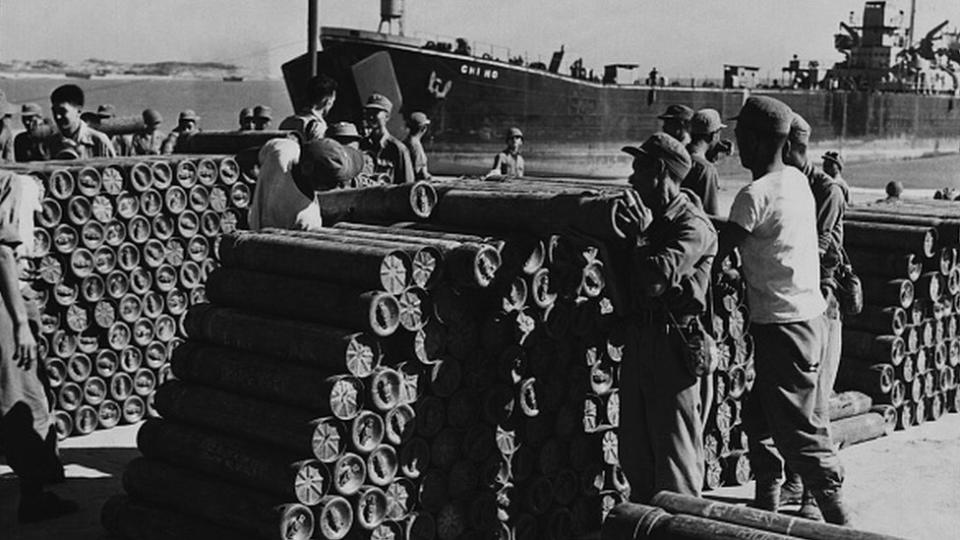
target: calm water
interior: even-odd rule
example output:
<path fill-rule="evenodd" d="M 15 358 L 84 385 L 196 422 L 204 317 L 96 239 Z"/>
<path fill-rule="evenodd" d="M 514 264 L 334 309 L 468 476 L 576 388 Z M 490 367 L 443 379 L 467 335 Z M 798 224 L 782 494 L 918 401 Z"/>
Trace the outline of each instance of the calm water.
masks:
<path fill-rule="evenodd" d="M 86 94 L 86 110 L 95 110 L 99 104 L 112 103 L 120 116 L 139 115 L 145 107 L 157 109 L 165 119 L 161 129 L 168 130 L 174 127 L 180 110 L 192 108 L 202 117 L 201 127 L 209 130 L 224 129 L 234 129 L 238 126 L 237 119 L 240 109 L 261 104 L 273 107 L 274 128 L 284 116 L 291 114 L 292 108 L 282 81 L 255 81 L 227 82 L 212 80 L 96 80 L 54 78 L 46 79 L 12 79 L 0 78 L 0 86 L 11 103 L 36 102 L 49 112 L 49 96 L 53 89 L 62 84 L 73 83 L 83 88 Z"/>

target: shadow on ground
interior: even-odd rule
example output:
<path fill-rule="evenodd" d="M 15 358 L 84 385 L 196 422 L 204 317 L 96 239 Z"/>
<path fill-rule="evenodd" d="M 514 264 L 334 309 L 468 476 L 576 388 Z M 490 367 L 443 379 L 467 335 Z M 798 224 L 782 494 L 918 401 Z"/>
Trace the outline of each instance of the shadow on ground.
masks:
<path fill-rule="evenodd" d="M 17 506 L 19 502 L 19 489 L 17 479 L 6 466 L 0 467 L 4 472 L 0 477 L 0 535 L 5 540 L 105 540 L 107 535 L 100 525 L 100 508 L 109 497 L 122 492 L 121 479 L 126 463 L 141 454 L 136 448 L 81 447 L 61 449 L 61 455 L 68 477 L 65 483 L 49 488 L 64 498 L 72 499 L 80 505 L 80 512 L 36 524 L 20 525 L 17 521 Z M 0 463 L 5 464 L 1 457 Z"/>

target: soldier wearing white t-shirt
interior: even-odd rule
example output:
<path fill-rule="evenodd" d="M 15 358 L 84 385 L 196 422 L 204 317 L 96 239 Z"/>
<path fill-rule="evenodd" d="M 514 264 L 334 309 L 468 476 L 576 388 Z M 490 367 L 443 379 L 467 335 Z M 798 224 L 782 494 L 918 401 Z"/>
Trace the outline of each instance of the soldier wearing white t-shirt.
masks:
<path fill-rule="evenodd" d="M 778 508 L 784 462 L 801 477 L 816 499 L 826 522 L 848 526 L 850 520 L 840 495 L 843 475 L 830 435 L 826 412 L 817 396 L 818 371 L 825 353 L 827 325 L 824 300 L 820 290 L 819 262 L 814 200 L 806 178 L 798 169 L 784 165 L 781 155 L 794 113 L 785 104 L 770 97 L 750 97 L 737 116 L 736 135 L 742 165 L 752 172 L 753 182 L 739 191 L 731 207 L 728 227 L 722 231 L 719 261 L 735 247 L 740 248 L 755 348 L 756 381 L 743 409 L 743 423 L 749 439 L 751 463 L 757 480 L 755 505 L 775 512 Z M 763 444 L 771 436 L 775 447 Z"/>

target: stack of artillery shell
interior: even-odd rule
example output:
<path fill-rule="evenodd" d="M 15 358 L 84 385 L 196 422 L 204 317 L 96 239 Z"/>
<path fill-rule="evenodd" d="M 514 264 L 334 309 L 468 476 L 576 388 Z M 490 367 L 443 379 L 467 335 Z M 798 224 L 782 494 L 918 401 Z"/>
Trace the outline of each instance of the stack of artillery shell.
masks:
<path fill-rule="evenodd" d="M 132 539 L 155 538 L 144 524 L 162 519 L 189 539 L 191 527 L 228 537 L 285 538 L 403 538 L 564 538 L 596 531 L 607 513 L 629 495 L 619 460 L 619 366 L 625 353 L 625 318 L 631 310 L 619 255 L 623 250 L 616 217 L 618 186 L 541 181 L 495 185 L 462 181 L 330 192 L 319 197 L 328 228 L 308 233 L 273 230 L 225 235 L 219 244 L 220 266 L 205 285 L 210 304 L 192 307 L 185 323 L 190 338 L 174 353 L 172 380 L 158 390 L 157 407 L 164 419 L 146 423 L 138 441 L 145 457 L 131 464 L 125 476 L 126 497 L 116 497 L 103 510 L 108 529 Z M 737 349 L 721 371 L 727 381 L 735 367 L 745 367 L 751 356 L 743 324 L 718 313 L 718 321 Z M 721 402 L 734 404 L 751 377 L 743 372 L 723 388 Z M 736 424 L 727 412 L 716 423 Z M 746 316 L 737 298 L 736 313 Z"/>
<path fill-rule="evenodd" d="M 127 158 L 6 165 L 17 172 L 34 176 L 43 184 L 44 195 L 36 221 L 32 253 L 23 259 L 22 272 L 38 292 L 43 314 L 38 340 L 53 392 L 56 426 L 61 437 L 136 422 L 151 414 L 155 387 L 170 376 L 168 362 L 172 349 L 182 340 L 181 319 L 189 306 L 204 300 L 205 275 L 215 267 L 212 252 L 217 236 L 244 223 L 252 186 L 240 180 L 235 160 L 221 156 L 180 156 L 176 158 Z"/>
<path fill-rule="evenodd" d="M 864 307 L 862 314 L 844 319 L 842 357 L 835 389 L 857 390 L 872 397 L 883 420 L 869 414 L 858 418 L 859 425 L 850 424 L 838 431 L 857 439 L 876 437 L 890 430 L 891 422 L 901 429 L 939 418 L 944 412 L 957 412 L 960 408 L 957 380 L 960 375 L 960 268 L 957 257 L 960 246 L 960 208 L 954 203 L 916 200 L 897 205 L 871 205 L 851 208 L 845 217 L 845 245 L 854 268 L 863 281 Z"/>
<path fill-rule="evenodd" d="M 771 512 L 663 491 L 653 497 L 648 505 L 626 503 L 615 508 L 603 525 L 600 540 L 638 540 L 668 538 L 678 540 L 692 540 L 722 538 L 739 538 L 757 540 L 778 540 L 799 539 L 822 540 L 901 540 L 895 537 L 809 520 L 780 513 Z"/>

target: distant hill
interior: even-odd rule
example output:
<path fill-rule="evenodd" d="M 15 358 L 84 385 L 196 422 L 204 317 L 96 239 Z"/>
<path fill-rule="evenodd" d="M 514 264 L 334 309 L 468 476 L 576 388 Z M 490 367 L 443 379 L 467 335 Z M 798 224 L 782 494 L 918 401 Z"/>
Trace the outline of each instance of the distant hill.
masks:
<path fill-rule="evenodd" d="M 247 75 L 244 69 L 236 65 L 217 62 L 198 62 L 166 61 L 147 63 L 128 63 L 102 59 L 90 58 L 78 63 L 70 63 L 55 59 L 25 60 L 13 60 L 9 62 L 0 62 L 0 71 L 37 74 L 50 74 L 89 77 L 130 76 L 143 76 L 212 79 L 218 79 L 226 77 L 241 78 Z"/>

